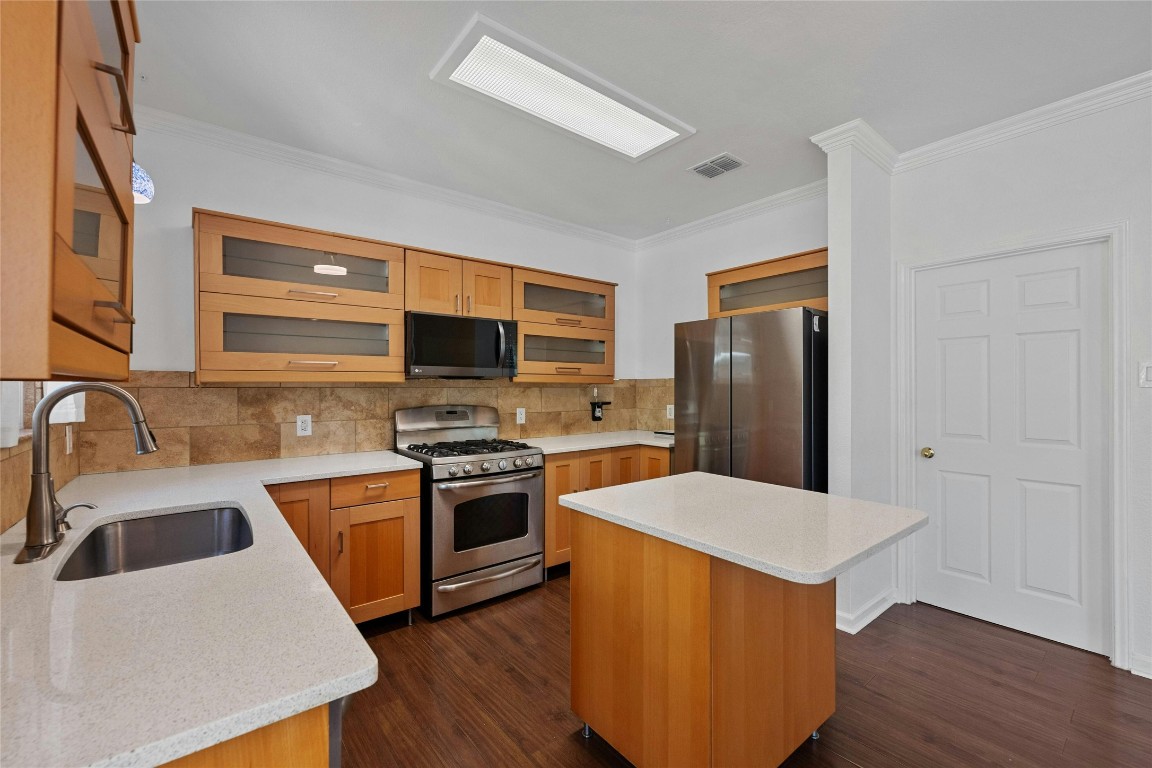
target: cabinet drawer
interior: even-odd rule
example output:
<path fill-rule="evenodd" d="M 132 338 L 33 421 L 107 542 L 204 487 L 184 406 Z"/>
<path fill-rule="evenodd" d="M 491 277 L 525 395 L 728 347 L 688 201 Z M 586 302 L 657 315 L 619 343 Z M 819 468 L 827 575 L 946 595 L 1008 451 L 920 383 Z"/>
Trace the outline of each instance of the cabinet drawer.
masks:
<path fill-rule="evenodd" d="M 331 479 L 331 503 L 332 509 L 420 496 L 420 470 L 410 470 L 335 478 Z"/>
<path fill-rule="evenodd" d="M 582 328 L 614 329 L 614 285 L 518 268 L 513 269 L 514 292 L 514 320 Z"/>

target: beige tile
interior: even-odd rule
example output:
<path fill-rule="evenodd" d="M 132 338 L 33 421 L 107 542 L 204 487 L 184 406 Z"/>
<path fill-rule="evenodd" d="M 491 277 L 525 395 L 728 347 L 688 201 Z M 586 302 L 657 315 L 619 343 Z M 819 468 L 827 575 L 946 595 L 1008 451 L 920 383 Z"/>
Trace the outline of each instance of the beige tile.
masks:
<path fill-rule="evenodd" d="M 604 408 L 604 417 L 602 421 L 596 423 L 596 432 L 611 432 L 631 430 L 636 429 L 636 409 L 617 409 L 613 406 Z"/>
<path fill-rule="evenodd" d="M 389 417 L 389 398 L 382 390 L 366 388 L 327 388 L 319 390 L 319 421 L 347 421 L 380 419 Z"/>
<path fill-rule="evenodd" d="M 131 387 L 190 387 L 192 373 L 184 371 L 138 371 L 132 370 L 129 379 L 124 385 Z"/>
<path fill-rule="evenodd" d="M 235 424 L 237 419 L 237 390 L 233 388 L 210 389 L 202 388 L 141 388 L 139 400 L 151 427 L 190 426 L 203 426 Z"/>
<path fill-rule="evenodd" d="M 562 412 L 555 411 L 553 412 L 537 412 L 529 415 L 527 423 L 521 426 L 521 438 L 558 436 L 562 434 Z"/>
<path fill-rule="evenodd" d="M 629 382 L 620 381 L 612 385 L 608 388 L 601 388 L 602 399 L 611 401 L 613 406 L 621 409 L 636 408 L 636 388 Z"/>
<path fill-rule="evenodd" d="M 286 387 L 313 388 L 354 388 L 360 385 L 356 382 L 293 382 L 282 385 Z"/>
<path fill-rule="evenodd" d="M 31 431 L 24 431 L 20 436 L 16 445 L 9 448 L 10 456 L 14 456 L 31 450 Z"/>
<path fill-rule="evenodd" d="M 442 405 L 447 403 L 446 387 L 434 387 L 406 387 L 393 390 L 389 394 L 389 400 L 392 412 L 398 409 L 434 405 Z"/>
<path fill-rule="evenodd" d="M 455 379 L 453 380 L 446 380 L 446 386 L 471 389 L 498 389 L 500 380 L 494 379 Z"/>
<path fill-rule="evenodd" d="M 638 387 L 636 391 L 636 397 L 635 408 L 648 409 L 663 408 L 668 404 L 672 404 L 673 400 L 670 397 L 670 392 L 663 387 Z"/>
<path fill-rule="evenodd" d="M 123 403 L 117 398 L 107 393 L 95 392 L 87 392 L 85 398 L 85 414 L 84 429 L 96 431 L 101 430 L 119 430 L 129 427 L 131 420 Z M 125 387 L 126 391 L 134 397 L 139 397 L 139 388 Z"/>
<path fill-rule="evenodd" d="M 24 452 L 9 457 L 0 463 L 0 530 L 6 530 L 25 517 L 31 488 L 31 452 Z"/>
<path fill-rule="evenodd" d="M 575 411 L 587 406 L 591 399 L 591 388 L 587 388 L 587 395 L 583 387 L 573 386 L 546 386 L 541 388 L 541 410 L 546 412 L 553 411 Z"/>
<path fill-rule="evenodd" d="M 517 385 L 512 387 L 503 387 L 498 390 L 498 410 L 503 413 L 514 413 L 517 408 L 521 407 L 526 408 L 528 412 L 541 411 L 541 388 L 532 386 Z"/>
<path fill-rule="evenodd" d="M 566 411 L 561 413 L 561 434 L 565 435 L 584 434 L 592 432 L 595 428 L 589 411 Z"/>
<path fill-rule="evenodd" d="M 637 409 L 637 429 L 652 431 L 659 430 L 670 430 L 674 428 L 674 420 L 667 418 L 665 408 L 658 409 Z"/>
<path fill-rule="evenodd" d="M 296 437 L 295 424 L 280 424 L 281 457 L 289 457 L 319 455 L 354 452 L 356 443 L 356 421 L 322 422 L 313 421 L 313 435 L 305 437 Z"/>
<path fill-rule="evenodd" d="M 515 417 L 515 413 L 499 413 L 499 421 L 498 436 L 500 439 L 517 440 L 521 437 L 521 426 L 516 423 Z"/>
<path fill-rule="evenodd" d="M 446 396 L 448 403 L 455 404 L 477 405 L 497 407 L 498 403 L 498 392 L 497 388 L 459 387 L 454 385 L 446 388 Z"/>
<path fill-rule="evenodd" d="M 311 415 L 316 416 L 319 412 L 319 390 L 310 388 L 286 387 L 262 388 L 237 389 L 238 416 L 237 422 L 243 424 L 269 424 L 294 422 L 297 415 Z"/>
<path fill-rule="evenodd" d="M 143 455 L 136 455 L 132 430 L 82 431 L 78 439 L 79 467 L 81 474 L 136 470 L 180 466 L 186 466 L 189 462 L 189 430 L 185 427 L 173 428 L 152 428 L 159 449 L 155 452 Z"/>
<path fill-rule="evenodd" d="M 361 451 L 391 450 L 395 445 L 394 422 L 390 419 L 375 419 L 373 420 L 359 420 L 355 422 L 355 451 Z"/>
<path fill-rule="evenodd" d="M 278 426 L 272 423 L 190 427 L 189 462 L 193 465 L 258 460 L 276 458 L 280 456 L 280 431 Z"/>

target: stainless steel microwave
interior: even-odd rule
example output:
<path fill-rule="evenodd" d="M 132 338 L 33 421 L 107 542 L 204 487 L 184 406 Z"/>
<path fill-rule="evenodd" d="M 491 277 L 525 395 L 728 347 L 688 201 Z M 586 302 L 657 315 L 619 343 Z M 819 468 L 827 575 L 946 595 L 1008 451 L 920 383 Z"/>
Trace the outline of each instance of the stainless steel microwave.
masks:
<path fill-rule="evenodd" d="M 406 376 L 410 378 L 513 378 L 517 372 L 517 324 L 513 321 L 413 312 L 407 312 L 406 317 Z"/>

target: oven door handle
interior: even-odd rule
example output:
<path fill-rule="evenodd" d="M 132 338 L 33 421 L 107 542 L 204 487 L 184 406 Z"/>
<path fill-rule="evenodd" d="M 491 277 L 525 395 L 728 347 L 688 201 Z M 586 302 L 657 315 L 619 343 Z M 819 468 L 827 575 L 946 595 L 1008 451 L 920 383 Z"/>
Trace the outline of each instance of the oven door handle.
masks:
<path fill-rule="evenodd" d="M 536 566 L 541 562 L 540 558 L 535 558 L 531 561 L 520 565 L 507 571 L 468 581 L 454 584 L 444 585 L 440 585 L 436 587 L 438 592 L 453 592 L 468 587 L 498 580 L 509 577 L 528 570 Z"/>
<path fill-rule="evenodd" d="M 506 477 L 484 478 L 473 480 L 440 483 L 436 484 L 436 488 L 440 490 L 450 490 L 481 486 L 495 485 L 518 482 L 540 476 L 541 472 L 539 470 L 533 472 Z"/>

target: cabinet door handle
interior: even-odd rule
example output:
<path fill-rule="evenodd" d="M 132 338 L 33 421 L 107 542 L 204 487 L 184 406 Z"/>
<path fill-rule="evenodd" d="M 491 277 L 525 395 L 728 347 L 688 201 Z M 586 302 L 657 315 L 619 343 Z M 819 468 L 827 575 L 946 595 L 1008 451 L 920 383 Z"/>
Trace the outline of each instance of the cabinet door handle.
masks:
<path fill-rule="evenodd" d="M 456 293 L 455 298 L 455 312 L 460 314 L 461 310 L 461 306 L 460 295 Z"/>
<path fill-rule="evenodd" d="M 314 295 L 335 298 L 341 295 L 337 292 L 332 292 L 298 289 L 289 289 L 287 292 L 291 294 L 299 294 Z"/>
<path fill-rule="evenodd" d="M 555 324 L 561 325 L 578 326 L 582 325 L 582 320 L 574 318 L 557 317 L 555 320 Z"/>
<path fill-rule="evenodd" d="M 293 365 L 327 366 L 336 366 L 340 363 L 337 361 L 328 361 L 306 360 L 290 360 L 288 364 Z"/>
<path fill-rule="evenodd" d="M 472 314 L 472 299 L 471 295 L 467 295 L 467 307 L 466 314 Z"/>
<path fill-rule="evenodd" d="M 583 370 L 579 367 L 565 367 L 557 366 L 555 370 L 558 374 L 562 373 L 566 373 L 579 374 Z"/>
<path fill-rule="evenodd" d="M 119 319 L 112 320 L 115 323 L 134 324 L 136 321 L 126 309 L 123 303 L 118 301 L 109 301 L 99 300 L 92 303 L 96 307 L 112 309 L 119 315 Z"/>
<path fill-rule="evenodd" d="M 365 489 L 374 489 L 381 488 L 379 489 L 388 488 L 390 484 L 387 482 L 383 482 L 379 483 L 371 483 L 365 484 Z"/>
<path fill-rule="evenodd" d="M 344 550 L 344 546 L 343 531 L 338 531 L 338 554 L 342 554 Z"/>
<path fill-rule="evenodd" d="M 134 135 L 137 133 L 132 113 L 126 78 L 123 70 L 101 62 L 93 62 L 92 66 L 99 71 L 113 76 L 116 81 L 120 97 L 121 116 L 124 121 L 123 125 L 111 124 L 112 129 Z"/>

